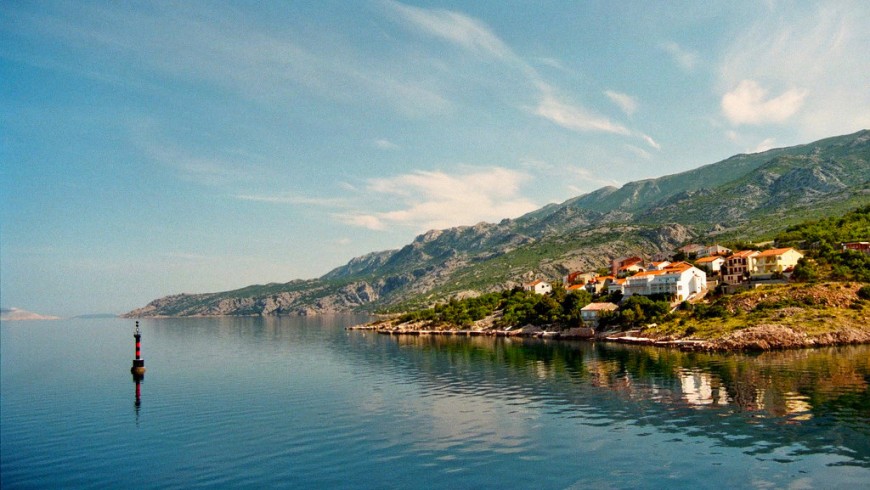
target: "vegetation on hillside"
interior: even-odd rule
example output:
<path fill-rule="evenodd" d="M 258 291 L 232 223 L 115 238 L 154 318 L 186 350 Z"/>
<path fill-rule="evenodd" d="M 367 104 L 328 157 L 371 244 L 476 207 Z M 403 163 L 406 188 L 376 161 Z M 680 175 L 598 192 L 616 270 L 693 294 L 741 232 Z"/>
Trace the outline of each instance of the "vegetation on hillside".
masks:
<path fill-rule="evenodd" d="M 841 243 L 870 240 L 870 204 L 839 217 L 807 222 L 790 227 L 776 237 L 777 246 L 792 246 L 805 250 L 806 255 L 797 266 L 793 277 L 798 280 L 808 281 L 827 280 L 853 280 L 870 283 L 870 255 L 852 250 L 843 250 Z"/>
<path fill-rule="evenodd" d="M 518 288 L 497 293 L 490 293 L 461 300 L 453 299 L 430 308 L 413 311 L 402 315 L 399 319 L 400 323 L 423 322 L 429 326 L 470 327 L 476 322 L 501 311 L 500 316 L 494 320 L 493 325 L 502 328 L 518 325 L 557 325 L 569 327 L 582 326 L 580 310 L 591 302 L 592 296 L 586 291 L 567 294 L 561 284 L 556 284 L 551 294 L 541 295 Z"/>
<path fill-rule="evenodd" d="M 762 290 L 710 297 L 705 303 L 683 303 L 678 311 L 673 311 L 667 297 L 632 296 L 620 302 L 621 297 L 600 296 L 594 300 L 620 303 L 617 310 L 603 313 L 599 324 L 605 328 L 630 329 L 662 324 L 649 331 L 658 335 L 716 337 L 737 329 L 774 320 L 791 325 L 801 323 L 804 330 L 821 329 L 833 320 L 835 324 L 860 324 L 863 317 L 865 324 L 870 303 L 870 285 L 862 285 L 857 282 L 870 282 L 870 255 L 842 249 L 841 242 L 864 240 L 870 235 L 870 206 L 864 206 L 841 217 L 807 222 L 788 228 L 776 237 L 775 247 L 793 246 L 807 251 L 807 256 L 794 271 L 792 285 L 767 287 Z M 557 282 L 550 294 L 542 295 L 520 289 L 485 294 L 464 300 L 452 299 L 434 306 L 405 313 L 399 319 L 400 323 L 422 322 L 426 327 L 469 328 L 482 319 L 492 316 L 492 326 L 499 328 L 527 325 L 544 326 L 557 329 L 583 326 L 580 310 L 594 299 L 587 291 L 569 293 Z"/>

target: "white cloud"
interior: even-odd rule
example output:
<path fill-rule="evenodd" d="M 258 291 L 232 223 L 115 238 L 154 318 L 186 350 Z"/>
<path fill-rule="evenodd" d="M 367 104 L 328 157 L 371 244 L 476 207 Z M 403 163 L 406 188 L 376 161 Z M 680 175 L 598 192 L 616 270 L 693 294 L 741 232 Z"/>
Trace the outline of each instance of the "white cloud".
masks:
<path fill-rule="evenodd" d="M 766 138 L 761 142 L 753 149 L 748 151 L 747 153 L 758 153 L 766 151 L 771 149 L 775 147 L 775 138 Z"/>
<path fill-rule="evenodd" d="M 726 117 L 733 124 L 754 124 L 777 123 L 785 121 L 794 115 L 801 108 L 808 93 L 806 90 L 794 88 L 786 91 L 776 97 L 768 98 L 768 91 L 757 82 L 753 80 L 742 80 L 733 90 L 727 93 L 722 97 L 721 106 Z"/>
<path fill-rule="evenodd" d="M 660 144 L 655 141 L 652 137 L 643 133 L 638 133 L 638 136 L 645 141 L 648 145 L 657 150 L 660 150 L 661 148 Z"/>
<path fill-rule="evenodd" d="M 273 195 L 269 194 L 238 194 L 233 197 L 240 200 L 278 204 L 305 205 L 309 205 L 329 207 L 337 207 L 346 206 L 347 204 L 344 200 L 331 198 L 315 198 L 298 195 L 290 194 Z"/>
<path fill-rule="evenodd" d="M 643 149 L 636 146 L 628 144 L 624 147 L 636 155 L 646 160 L 651 160 L 652 156 L 649 152 Z"/>
<path fill-rule="evenodd" d="M 393 1 L 387 1 L 386 4 L 395 12 L 424 32 L 452 43 L 468 51 L 485 54 L 499 58 L 513 58 L 514 56 L 510 48 L 506 45 L 482 22 L 457 12 L 446 10 L 430 10 L 406 5 Z"/>
<path fill-rule="evenodd" d="M 625 135 L 630 135 L 631 131 L 619 124 L 611 121 L 605 117 L 594 114 L 578 106 L 573 106 L 556 99 L 553 95 L 544 91 L 541 101 L 534 111 L 535 114 L 549 120 L 562 127 L 573 131 L 584 132 L 590 131 L 611 133 Z"/>
<path fill-rule="evenodd" d="M 766 122 L 783 122 L 795 130 L 799 139 L 806 140 L 850 132 L 870 126 L 870 93 L 867 75 L 870 71 L 870 57 L 859 55 L 868 51 L 868 30 L 870 10 L 866 1 L 815 3 L 798 9 L 788 5 L 774 5 L 772 12 L 754 16 L 753 22 L 730 35 L 731 43 L 724 48 L 718 69 L 718 90 L 723 96 L 723 111 L 728 106 L 725 116 L 734 124 L 760 124 Z M 759 95 L 765 88 L 775 91 L 773 96 Z"/>
<path fill-rule="evenodd" d="M 626 115 L 631 116 L 636 112 L 638 105 L 636 98 L 626 94 L 610 90 L 608 90 L 603 93 L 621 109 Z"/>
<path fill-rule="evenodd" d="M 384 150 L 393 150 L 400 149 L 398 145 L 386 139 L 376 139 L 373 143 L 376 148 Z"/>
<path fill-rule="evenodd" d="M 671 42 L 662 43 L 661 48 L 669 54 L 678 66 L 687 71 L 693 71 L 699 62 L 699 55 L 695 52 L 684 48 L 675 42 Z"/>
<path fill-rule="evenodd" d="M 485 221 L 495 221 L 508 217 L 515 217 L 536 209 L 537 205 L 519 194 L 520 186 L 531 177 L 523 173 L 500 167 L 470 168 L 454 175 L 439 171 L 419 171 L 390 178 L 372 179 L 368 182 L 366 193 L 392 208 L 384 211 L 335 214 L 335 218 L 344 223 L 374 230 L 383 230 L 391 226 L 409 227 L 419 232 L 431 229 L 439 229 Z"/>

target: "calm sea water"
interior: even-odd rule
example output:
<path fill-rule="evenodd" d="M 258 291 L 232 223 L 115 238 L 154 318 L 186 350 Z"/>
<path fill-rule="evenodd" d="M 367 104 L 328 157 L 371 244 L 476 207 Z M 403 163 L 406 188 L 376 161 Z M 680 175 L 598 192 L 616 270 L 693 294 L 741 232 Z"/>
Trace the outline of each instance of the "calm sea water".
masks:
<path fill-rule="evenodd" d="M 134 353 L 131 321 L 115 319 L 3 323 L 0 328 L 0 480 L 1 488 L 188 488 L 192 487 L 395 488 L 625 488 L 629 487 L 758 488 L 868 488 L 870 477 L 870 346 L 748 355 L 711 355 L 603 344 L 473 338 L 392 337 L 343 329 L 362 318 L 311 318 L 142 320 L 146 373 L 138 398 L 129 370 Z"/>

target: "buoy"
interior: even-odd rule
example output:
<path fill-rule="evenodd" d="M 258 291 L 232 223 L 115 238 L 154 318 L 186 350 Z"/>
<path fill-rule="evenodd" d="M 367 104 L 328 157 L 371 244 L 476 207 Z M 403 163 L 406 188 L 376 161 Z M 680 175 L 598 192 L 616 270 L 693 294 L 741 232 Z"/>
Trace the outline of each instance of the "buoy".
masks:
<path fill-rule="evenodd" d="M 144 361 L 141 356 L 141 334 L 138 321 L 136 321 L 135 326 L 134 338 L 135 340 L 135 358 L 132 363 L 131 372 L 134 377 L 134 380 L 144 378 L 145 370 L 146 372 Z"/>

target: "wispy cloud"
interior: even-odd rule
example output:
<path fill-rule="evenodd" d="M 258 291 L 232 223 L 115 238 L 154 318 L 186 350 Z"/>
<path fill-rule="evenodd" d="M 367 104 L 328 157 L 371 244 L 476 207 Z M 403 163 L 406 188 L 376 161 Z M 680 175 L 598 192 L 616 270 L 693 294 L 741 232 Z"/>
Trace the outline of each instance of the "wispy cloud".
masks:
<path fill-rule="evenodd" d="M 334 207 L 341 207 L 348 206 L 347 200 L 335 198 L 316 198 L 293 194 L 280 194 L 276 195 L 266 194 L 237 194 L 233 197 L 240 200 L 276 204 L 304 205 L 309 206 Z"/>
<path fill-rule="evenodd" d="M 610 90 L 608 90 L 603 93 L 627 115 L 632 116 L 637 111 L 638 105 L 636 98 L 626 94 Z"/>
<path fill-rule="evenodd" d="M 794 115 L 801 108 L 808 93 L 805 89 L 790 89 L 775 97 L 768 97 L 768 91 L 757 82 L 753 80 L 742 80 L 734 89 L 723 96 L 721 103 L 722 109 L 727 119 L 733 124 L 752 124 L 777 123 L 785 121 Z"/>
<path fill-rule="evenodd" d="M 396 226 L 411 228 L 418 232 L 430 229 L 438 229 L 465 224 L 471 224 L 484 220 L 499 220 L 506 217 L 515 217 L 537 208 L 536 204 L 521 196 L 519 192 L 521 185 L 531 178 L 527 174 L 500 167 L 466 168 L 455 174 L 450 174 L 440 171 L 418 171 L 389 178 L 371 179 L 367 185 L 366 192 L 371 196 L 380 196 L 377 201 L 389 204 L 391 209 L 375 212 L 335 213 L 335 218 L 347 224 L 374 230 L 382 230 Z"/>
<path fill-rule="evenodd" d="M 384 3 L 394 12 L 422 32 L 448 42 L 467 52 L 499 61 L 519 71 L 525 78 L 529 87 L 533 87 L 538 93 L 531 95 L 539 102 L 528 112 L 572 131 L 581 132 L 599 132 L 640 137 L 657 150 L 659 145 L 646 135 L 633 131 L 603 115 L 594 112 L 577 103 L 569 103 L 555 93 L 554 89 L 535 68 L 520 57 L 487 26 L 482 22 L 458 12 L 438 9 L 427 9 L 405 5 L 393 0 L 388 0 Z M 637 110 L 638 104 L 635 98 L 627 94 L 609 90 L 604 94 L 630 117 Z M 556 58 L 537 58 L 538 62 L 565 71 L 564 65 Z"/>
<path fill-rule="evenodd" d="M 639 137 L 645 141 L 649 146 L 657 150 L 660 150 L 661 148 L 660 144 L 657 142 L 650 136 L 643 133 L 637 133 Z"/>
<path fill-rule="evenodd" d="M 699 63 L 700 58 L 698 54 L 691 50 L 687 49 L 672 41 L 661 43 L 661 48 L 670 55 L 676 64 L 684 70 L 690 72 L 694 70 Z"/>
<path fill-rule="evenodd" d="M 95 78 L 112 80 L 116 84 L 141 84 L 141 80 L 167 80 L 202 83 L 263 104 L 291 106 L 301 98 L 311 95 L 334 102 L 349 104 L 378 104 L 407 115 L 438 114 L 451 110 L 451 101 L 405 65 L 371 57 L 327 30 L 302 34 L 298 25 L 286 24 L 280 28 L 265 29 L 243 11 L 230 5 L 205 7 L 195 3 L 170 4 L 154 3 L 139 9 L 118 4 L 59 6 L 52 15 L 38 11 L 18 12 L 19 34 L 62 44 L 70 49 L 71 56 L 36 62 L 79 74 L 89 74 L 81 66 L 98 66 L 100 70 L 91 70 Z"/>
<path fill-rule="evenodd" d="M 424 32 L 458 46 L 468 51 L 504 59 L 513 58 L 513 53 L 508 46 L 483 23 L 466 15 L 453 11 L 437 9 L 426 9 L 402 4 L 391 0 L 387 0 L 385 4 L 404 19 Z"/>
<path fill-rule="evenodd" d="M 590 131 L 611 133 L 625 135 L 630 135 L 631 131 L 624 126 L 614 122 L 603 116 L 594 113 L 576 105 L 572 105 L 557 99 L 553 94 L 545 91 L 538 105 L 534 110 L 535 114 L 548 120 L 562 127 L 573 131 L 584 132 Z"/>
<path fill-rule="evenodd" d="M 625 144 L 625 148 L 637 156 L 645 160 L 650 160 L 652 157 L 651 153 L 634 145 Z"/>
<path fill-rule="evenodd" d="M 389 140 L 385 139 L 377 139 L 372 143 L 376 148 L 384 150 L 394 150 L 399 149 L 399 145 L 396 144 Z"/>
<path fill-rule="evenodd" d="M 139 146 L 150 159 L 165 167 L 173 170 L 177 178 L 203 185 L 218 187 L 234 185 L 252 180 L 252 166 L 250 162 L 230 160 L 216 155 L 203 155 L 204 152 L 189 150 L 176 146 L 166 140 L 160 143 L 139 138 L 137 142 Z"/>
<path fill-rule="evenodd" d="M 804 139 L 852 131 L 870 125 L 870 93 L 867 89 L 867 75 L 870 71 L 870 57 L 857 54 L 866 51 L 870 11 L 865 2 L 844 2 L 815 3 L 807 8 L 792 8 L 785 5 L 773 5 L 774 12 L 757 18 L 736 36 L 723 52 L 718 69 L 723 115 L 733 124 L 787 123 L 801 133 Z"/>

